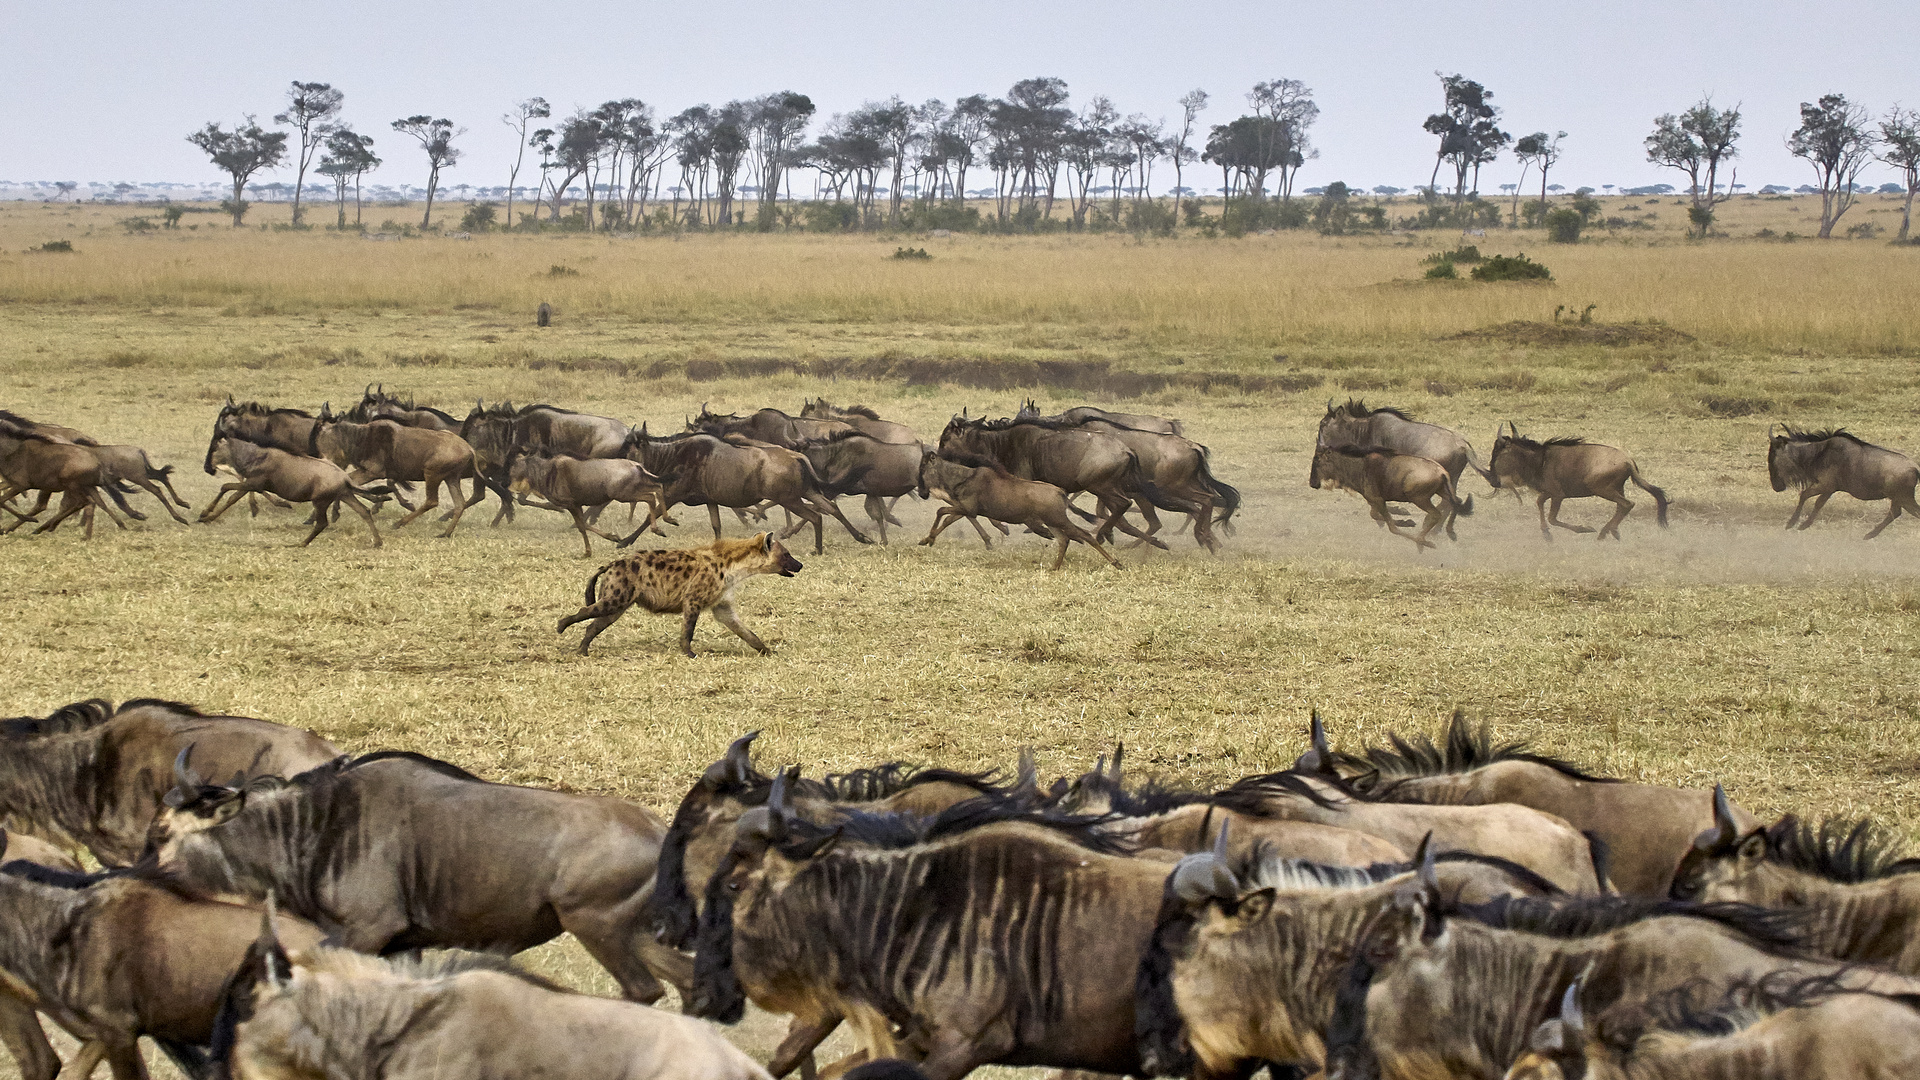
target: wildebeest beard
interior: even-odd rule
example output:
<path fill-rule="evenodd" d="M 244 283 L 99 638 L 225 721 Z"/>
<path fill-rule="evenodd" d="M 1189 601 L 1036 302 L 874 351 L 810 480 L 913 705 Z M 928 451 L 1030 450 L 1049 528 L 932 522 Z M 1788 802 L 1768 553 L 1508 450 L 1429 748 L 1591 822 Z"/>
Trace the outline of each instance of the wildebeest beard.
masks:
<path fill-rule="evenodd" d="M 699 918 L 695 946 L 694 993 L 687 1011 L 692 1015 L 728 1024 L 736 1023 L 743 1017 L 746 997 L 733 966 L 733 925 L 734 895 L 727 882 L 738 863 L 738 858 L 730 851 L 709 880 Z"/>

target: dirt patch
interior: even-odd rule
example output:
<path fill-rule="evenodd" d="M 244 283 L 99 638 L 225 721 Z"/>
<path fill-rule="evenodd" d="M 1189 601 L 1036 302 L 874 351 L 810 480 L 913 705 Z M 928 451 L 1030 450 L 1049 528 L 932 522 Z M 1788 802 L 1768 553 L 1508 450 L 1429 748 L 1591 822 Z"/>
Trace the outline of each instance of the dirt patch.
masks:
<path fill-rule="evenodd" d="M 1658 322 L 1606 324 L 1557 323 L 1517 320 L 1443 337 L 1441 340 L 1488 341 L 1521 345 L 1552 346 L 1586 345 L 1621 346 L 1641 344 L 1656 345 L 1679 345 L 1697 340 L 1692 336 Z"/>
<path fill-rule="evenodd" d="M 1323 374 L 1294 371 L 1269 375 L 1234 372 L 1144 372 L 1113 368 L 1108 361 L 1078 360 L 1046 361 L 936 358 L 883 355 L 878 357 L 799 360 L 759 357 L 657 361 L 646 365 L 601 359 L 583 360 L 530 359 L 524 362 L 529 369 L 594 370 L 653 379 L 683 377 L 692 382 L 709 382 L 729 378 L 765 378 L 788 374 L 817 378 L 845 378 L 919 386 L 949 385 L 999 391 L 1044 387 L 1108 394 L 1117 397 L 1138 397 L 1171 388 L 1258 393 L 1295 393 L 1315 389 L 1325 382 Z"/>

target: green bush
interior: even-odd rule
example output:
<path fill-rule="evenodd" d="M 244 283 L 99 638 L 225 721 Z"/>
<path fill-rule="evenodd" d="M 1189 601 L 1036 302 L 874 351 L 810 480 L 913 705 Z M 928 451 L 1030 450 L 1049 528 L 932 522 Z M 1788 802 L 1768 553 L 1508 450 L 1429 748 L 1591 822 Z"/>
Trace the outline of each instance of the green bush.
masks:
<path fill-rule="evenodd" d="M 842 201 L 824 201 L 809 203 L 804 210 L 805 226 L 808 231 L 825 233 L 853 231 L 859 224 L 859 211 L 854 204 Z"/>
<path fill-rule="evenodd" d="M 891 258 L 897 260 L 930 260 L 934 257 L 923 248 L 911 248 L 901 247 L 896 249 Z"/>
<path fill-rule="evenodd" d="M 1484 260 L 1476 245 L 1464 245 L 1453 250 L 1429 255 L 1424 261 L 1428 263 L 1477 263 Z"/>
<path fill-rule="evenodd" d="M 460 223 L 460 230 L 477 233 L 491 230 L 495 223 L 498 207 L 493 201 L 483 201 L 472 204 L 465 212 Z"/>
<path fill-rule="evenodd" d="M 911 231 L 926 231 L 941 229 L 958 232 L 975 232 L 981 228 L 981 215 L 978 208 L 958 206 L 946 203 L 925 204 L 919 203 L 907 207 L 903 214 L 903 225 Z"/>
<path fill-rule="evenodd" d="M 1128 230 L 1137 234 L 1151 234 L 1159 236 L 1170 236 L 1177 223 L 1176 214 L 1170 206 L 1157 200 L 1149 199 L 1130 203 L 1125 212 L 1125 225 Z"/>
<path fill-rule="evenodd" d="M 1432 266 L 1425 273 L 1425 278 L 1435 280 L 1457 280 L 1459 276 L 1454 262 L 1443 260 Z"/>
<path fill-rule="evenodd" d="M 1514 256 L 1494 255 L 1471 272 L 1473 280 L 1486 282 L 1540 280 L 1551 280 L 1550 271 L 1543 265 L 1528 259 L 1524 254 Z"/>
<path fill-rule="evenodd" d="M 1714 213 L 1710 208 L 1699 206 L 1689 207 L 1688 214 L 1689 221 L 1699 236 L 1704 237 L 1710 232 L 1714 217 Z"/>
<path fill-rule="evenodd" d="M 1545 216 L 1545 225 L 1549 241 L 1556 243 L 1577 243 L 1585 220 L 1577 210 L 1567 207 L 1560 207 L 1552 210 Z"/>
<path fill-rule="evenodd" d="M 43 243 L 36 249 L 29 249 L 30 252 L 49 253 L 76 253 L 70 240 L 58 240 Z"/>

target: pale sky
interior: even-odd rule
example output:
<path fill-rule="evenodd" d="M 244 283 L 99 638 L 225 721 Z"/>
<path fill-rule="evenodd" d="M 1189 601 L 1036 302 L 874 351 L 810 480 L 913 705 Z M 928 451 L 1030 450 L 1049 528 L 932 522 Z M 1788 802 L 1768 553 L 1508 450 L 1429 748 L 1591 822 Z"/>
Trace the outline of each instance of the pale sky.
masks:
<path fill-rule="evenodd" d="M 1768 1 L 1604 4 L 1376 2 L 1218 5 L 1050 0 L 590 3 L 577 0 L 281 3 L 6 0 L 0 7 L 0 178 L 15 180 L 210 181 L 221 177 L 183 136 L 207 122 L 279 112 L 290 80 L 330 82 L 346 92 L 345 120 L 374 137 L 387 163 L 369 182 L 424 184 L 425 167 L 386 125 L 416 112 L 450 117 L 470 130 L 457 143 L 467 154 L 444 184 L 504 185 L 515 142 L 497 118 L 518 98 L 543 95 L 562 113 L 617 97 L 641 97 L 665 117 L 685 107 L 788 89 L 811 95 L 823 120 L 872 99 L 1001 95 L 1018 79 L 1048 74 L 1067 80 L 1076 106 L 1103 92 L 1124 111 L 1177 120 L 1177 97 L 1196 86 L 1213 95 L 1202 123 L 1223 123 L 1245 112 L 1244 94 L 1255 81 L 1290 76 L 1310 85 L 1323 112 L 1312 136 L 1322 155 L 1305 168 L 1298 186 L 1424 183 L 1433 165 L 1434 140 L 1419 124 L 1441 104 L 1435 69 L 1461 73 L 1490 87 L 1510 133 L 1566 129 L 1565 153 L 1553 179 L 1571 186 L 1685 181 L 1646 163 L 1640 144 L 1658 113 L 1681 110 L 1705 94 L 1746 113 L 1738 179 L 1747 186 L 1809 183 L 1812 171 L 1782 148 L 1800 103 L 1837 90 L 1879 114 L 1896 101 L 1920 107 L 1920 2 L 1875 0 L 1838 7 Z M 1519 171 L 1509 156 L 1482 173 L 1481 190 L 1492 194 Z M 1875 164 L 1862 179 L 1894 180 L 1893 172 Z M 1171 183 L 1164 165 L 1155 170 L 1156 189 Z M 288 168 L 257 180 L 292 179 Z"/>

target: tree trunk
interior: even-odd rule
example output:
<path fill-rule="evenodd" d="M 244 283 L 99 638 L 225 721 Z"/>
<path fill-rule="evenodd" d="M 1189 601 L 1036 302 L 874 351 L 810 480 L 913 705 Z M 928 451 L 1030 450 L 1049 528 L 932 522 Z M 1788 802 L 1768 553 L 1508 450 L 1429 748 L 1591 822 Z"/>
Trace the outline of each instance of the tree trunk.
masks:
<path fill-rule="evenodd" d="M 301 202 L 304 185 L 304 173 L 310 158 L 310 152 L 306 150 L 303 137 L 302 154 L 297 168 L 292 215 L 292 224 L 297 227 L 301 220 L 302 206 Z"/>
<path fill-rule="evenodd" d="M 1906 242 L 1909 237 L 1909 232 L 1911 213 L 1915 195 L 1915 186 L 1910 179 L 1903 208 L 1903 216 L 1897 239 L 1902 242 Z"/>
<path fill-rule="evenodd" d="M 337 229 L 344 230 L 345 224 L 345 218 L 344 207 L 346 182 L 344 176 L 336 178 L 337 224 Z"/>
<path fill-rule="evenodd" d="M 360 174 L 356 173 L 354 183 L 356 207 L 356 226 L 360 226 L 362 222 L 361 218 L 362 212 L 361 185 Z"/>
<path fill-rule="evenodd" d="M 237 228 L 241 227 L 244 211 L 243 196 L 245 177 L 237 174 L 234 177 L 234 188 L 231 206 L 233 214 L 233 227 Z"/>
<path fill-rule="evenodd" d="M 438 166 L 431 168 L 424 216 L 421 227 L 425 231 L 430 225 L 431 214 L 434 199 L 437 188 L 437 180 Z"/>

